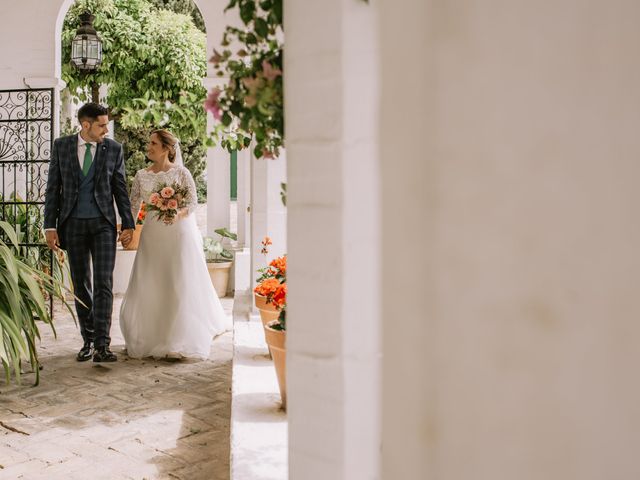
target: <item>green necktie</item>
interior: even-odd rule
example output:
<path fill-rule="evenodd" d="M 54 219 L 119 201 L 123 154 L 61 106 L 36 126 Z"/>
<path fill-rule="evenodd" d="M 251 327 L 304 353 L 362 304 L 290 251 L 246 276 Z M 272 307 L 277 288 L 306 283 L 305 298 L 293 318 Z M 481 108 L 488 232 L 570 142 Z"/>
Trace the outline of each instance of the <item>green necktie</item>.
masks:
<path fill-rule="evenodd" d="M 91 146 L 90 142 L 85 144 L 86 147 L 83 164 L 83 173 L 86 177 L 90 169 L 92 162 Z"/>

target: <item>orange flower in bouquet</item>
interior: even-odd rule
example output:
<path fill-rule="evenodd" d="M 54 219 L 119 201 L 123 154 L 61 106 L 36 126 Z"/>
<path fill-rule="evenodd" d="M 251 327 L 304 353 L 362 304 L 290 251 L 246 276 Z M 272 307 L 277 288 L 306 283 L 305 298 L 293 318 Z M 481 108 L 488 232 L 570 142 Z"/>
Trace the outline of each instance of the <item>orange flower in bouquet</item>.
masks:
<path fill-rule="evenodd" d="M 159 184 L 149 198 L 146 210 L 151 212 L 155 212 L 157 219 L 168 225 L 173 223 L 178 215 L 178 211 L 186 206 L 189 193 L 187 188 L 175 182 L 171 185 L 165 184 Z"/>

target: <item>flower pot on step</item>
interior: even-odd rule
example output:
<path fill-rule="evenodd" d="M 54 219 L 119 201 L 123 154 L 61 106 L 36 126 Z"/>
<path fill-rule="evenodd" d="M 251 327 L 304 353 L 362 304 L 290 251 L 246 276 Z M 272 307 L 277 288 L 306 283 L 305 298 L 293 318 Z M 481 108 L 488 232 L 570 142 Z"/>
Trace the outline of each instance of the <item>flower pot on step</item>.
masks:
<path fill-rule="evenodd" d="M 278 324 L 278 321 L 273 321 L 264 326 L 266 340 L 272 355 L 273 360 L 276 371 L 282 402 L 282 406 L 286 411 L 286 403 L 287 399 L 286 394 L 286 331 L 273 329 L 273 326 Z"/>
<path fill-rule="evenodd" d="M 230 269 L 233 261 L 224 261 L 222 262 L 208 262 L 207 266 L 212 283 L 219 298 L 225 297 L 227 290 L 229 281 Z"/>
<path fill-rule="evenodd" d="M 265 327 L 269 322 L 278 319 L 279 313 L 273 304 L 267 303 L 267 299 L 265 296 L 254 293 L 254 299 L 256 308 L 259 310 L 262 322 Z"/>

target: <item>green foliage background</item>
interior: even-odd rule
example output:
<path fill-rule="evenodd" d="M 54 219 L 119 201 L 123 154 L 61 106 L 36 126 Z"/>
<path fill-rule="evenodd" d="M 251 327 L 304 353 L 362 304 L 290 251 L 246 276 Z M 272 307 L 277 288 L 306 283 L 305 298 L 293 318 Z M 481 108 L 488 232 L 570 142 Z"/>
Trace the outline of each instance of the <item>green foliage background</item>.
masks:
<path fill-rule="evenodd" d="M 199 12 L 191 0 L 78 0 L 67 13 L 62 33 L 63 77 L 70 91 L 81 103 L 90 100 L 90 82 L 109 85 L 108 96 L 100 101 L 107 103 L 116 122 L 115 138 L 124 145 L 128 179 L 130 183 L 136 171 L 146 165 L 145 154 L 149 132 L 156 128 L 167 128 L 180 137 L 185 163 L 198 183 L 202 184 L 202 176 L 205 166 L 206 115 L 202 107 L 207 92 L 201 83 L 206 74 L 206 36 L 203 32 L 204 24 Z M 79 17 L 86 9 L 95 15 L 94 25 L 103 41 L 103 62 L 97 72 L 88 76 L 81 73 L 70 62 L 71 42 L 80 23 Z M 166 111 L 158 114 L 158 104 Z"/>
<path fill-rule="evenodd" d="M 225 10 L 236 10 L 244 24 L 243 29 L 229 26 L 225 29 L 221 43 L 222 51 L 215 51 L 211 60 L 218 76 L 228 79 L 224 87 L 212 89 L 208 102 L 211 110 L 219 110 L 220 121 L 214 128 L 214 139 L 230 152 L 247 147 L 255 140 L 253 153 L 257 157 L 273 158 L 278 156 L 280 148 L 284 146 L 283 50 L 284 41 L 282 0 L 230 0 Z M 264 69 L 265 63 L 279 74 L 272 76 Z M 242 45 L 239 51 L 231 50 L 236 45 Z"/>

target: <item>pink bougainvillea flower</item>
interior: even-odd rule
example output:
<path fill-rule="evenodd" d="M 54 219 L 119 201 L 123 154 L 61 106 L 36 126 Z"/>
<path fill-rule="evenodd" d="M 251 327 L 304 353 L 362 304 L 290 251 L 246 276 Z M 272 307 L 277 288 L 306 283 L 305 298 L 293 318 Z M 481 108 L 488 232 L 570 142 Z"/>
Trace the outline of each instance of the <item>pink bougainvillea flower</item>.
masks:
<path fill-rule="evenodd" d="M 222 118 L 222 110 L 219 104 L 219 97 L 222 91 L 217 87 L 212 89 L 204 103 L 205 110 L 212 113 L 214 119 L 219 120 Z"/>
<path fill-rule="evenodd" d="M 274 81 L 278 76 L 282 75 L 282 71 L 280 69 L 273 67 L 270 63 L 265 60 L 262 61 L 263 76 L 270 81 Z"/>
<path fill-rule="evenodd" d="M 175 193 L 174 189 L 171 187 L 164 187 L 160 192 L 162 197 L 166 199 L 168 199 L 172 197 Z"/>

